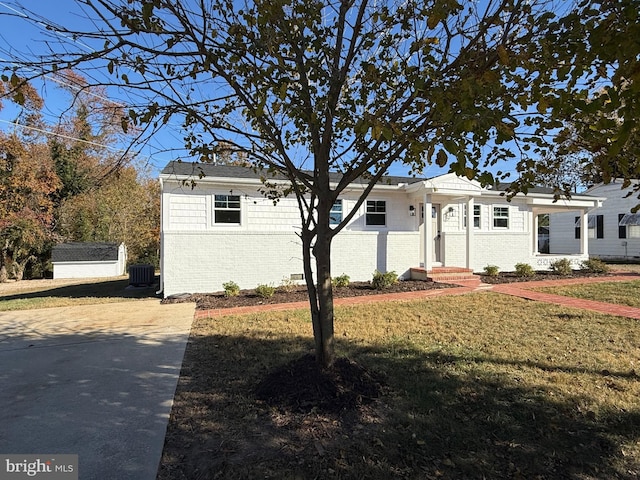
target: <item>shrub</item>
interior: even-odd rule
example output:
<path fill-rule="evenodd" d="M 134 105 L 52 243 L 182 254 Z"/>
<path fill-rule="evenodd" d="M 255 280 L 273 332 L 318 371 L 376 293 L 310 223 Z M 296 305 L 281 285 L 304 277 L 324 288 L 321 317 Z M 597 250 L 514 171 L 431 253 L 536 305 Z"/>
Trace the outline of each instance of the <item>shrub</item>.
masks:
<path fill-rule="evenodd" d="M 607 273 L 610 271 L 610 267 L 606 263 L 599 259 L 595 258 L 591 258 L 586 260 L 581 263 L 581 269 L 590 273 Z"/>
<path fill-rule="evenodd" d="M 515 272 L 518 277 L 531 277 L 535 275 L 535 271 L 531 265 L 524 263 L 519 263 L 515 265 Z"/>
<path fill-rule="evenodd" d="M 350 278 L 347 274 L 342 274 L 342 275 L 335 277 L 332 279 L 332 283 L 333 287 L 338 288 L 348 287 L 350 283 Z"/>
<path fill-rule="evenodd" d="M 493 277 L 494 277 L 498 276 L 499 272 L 499 267 L 494 265 L 488 265 L 484 267 L 484 271 L 486 275 Z"/>
<path fill-rule="evenodd" d="M 282 280 L 280 285 L 277 289 L 283 292 L 291 292 L 295 290 L 297 286 L 296 282 L 285 276 Z"/>
<path fill-rule="evenodd" d="M 264 299 L 268 299 L 272 297 L 275 293 L 275 287 L 269 285 L 263 284 L 261 284 L 256 287 L 255 291 L 258 296 Z"/>
<path fill-rule="evenodd" d="M 232 281 L 230 281 L 222 284 L 225 292 L 225 296 L 228 297 L 238 296 L 240 291 L 239 285 Z"/>
<path fill-rule="evenodd" d="M 550 268 L 554 274 L 565 276 L 571 275 L 573 271 L 571 266 L 571 262 L 567 258 L 563 259 L 560 259 L 550 264 Z"/>
<path fill-rule="evenodd" d="M 374 289 L 381 290 L 390 287 L 398 282 L 398 277 L 395 271 L 385 272 L 387 273 L 382 273 L 376 270 L 373 275 L 373 279 L 371 283 Z"/>

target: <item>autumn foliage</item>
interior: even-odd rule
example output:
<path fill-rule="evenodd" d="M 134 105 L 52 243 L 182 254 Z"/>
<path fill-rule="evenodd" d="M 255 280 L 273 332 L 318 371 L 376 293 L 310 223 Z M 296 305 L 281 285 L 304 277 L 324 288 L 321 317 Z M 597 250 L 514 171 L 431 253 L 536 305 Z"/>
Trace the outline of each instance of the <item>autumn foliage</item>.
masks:
<path fill-rule="evenodd" d="M 128 247 L 130 260 L 156 262 L 159 236 L 159 194 L 157 185 L 131 164 L 129 159 L 114 153 L 108 146 L 118 136 L 116 123 L 122 114 L 117 106 L 107 101 L 104 92 L 91 94 L 83 89 L 81 95 L 72 87 L 81 85 L 82 77 L 68 72 L 65 76 L 71 92 L 71 115 L 52 126 L 45 124 L 40 113 L 44 103 L 35 90 L 26 84 L 19 88 L 20 98 L 8 98 L 20 104 L 12 132 L 0 132 L 0 283 L 12 278 L 20 281 L 24 275 L 40 275 L 46 272 L 52 246 L 63 241 L 95 241 L 124 242 Z M 6 85 L 0 84 L 0 94 L 16 89 L 16 79 Z"/>

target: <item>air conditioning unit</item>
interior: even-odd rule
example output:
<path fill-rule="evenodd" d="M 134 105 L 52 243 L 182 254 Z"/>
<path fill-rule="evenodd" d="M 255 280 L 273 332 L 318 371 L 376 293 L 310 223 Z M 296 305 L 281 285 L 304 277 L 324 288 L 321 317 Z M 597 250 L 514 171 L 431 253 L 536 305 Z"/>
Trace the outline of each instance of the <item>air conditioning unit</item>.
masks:
<path fill-rule="evenodd" d="M 129 284 L 134 286 L 147 285 L 153 285 L 155 278 L 155 270 L 153 265 L 147 264 L 138 264 L 136 265 L 131 265 L 129 268 Z"/>

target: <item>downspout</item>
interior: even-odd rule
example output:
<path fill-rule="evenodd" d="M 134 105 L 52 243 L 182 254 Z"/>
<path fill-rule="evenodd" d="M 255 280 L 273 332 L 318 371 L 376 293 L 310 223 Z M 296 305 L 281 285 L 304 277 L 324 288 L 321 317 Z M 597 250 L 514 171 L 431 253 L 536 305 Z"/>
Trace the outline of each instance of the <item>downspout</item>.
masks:
<path fill-rule="evenodd" d="M 164 244 L 163 221 L 164 212 L 163 207 L 163 182 L 162 178 L 159 178 L 160 188 L 160 246 L 159 265 L 160 269 L 159 282 L 159 290 L 155 292 L 156 296 L 162 294 L 164 289 L 163 279 L 164 265 Z"/>

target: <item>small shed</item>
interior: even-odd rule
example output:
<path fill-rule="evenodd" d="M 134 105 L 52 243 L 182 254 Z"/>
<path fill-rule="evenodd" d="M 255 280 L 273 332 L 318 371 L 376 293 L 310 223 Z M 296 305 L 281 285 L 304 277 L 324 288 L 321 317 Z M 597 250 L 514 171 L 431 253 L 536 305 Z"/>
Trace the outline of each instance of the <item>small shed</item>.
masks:
<path fill-rule="evenodd" d="M 98 243 L 72 242 L 56 245 L 52 250 L 53 278 L 76 278 L 109 277 L 124 275 L 127 258 L 125 243 Z"/>

